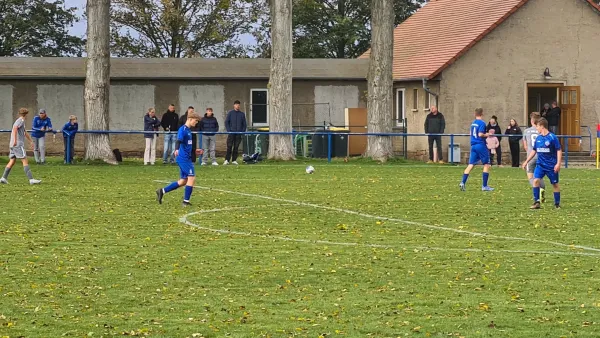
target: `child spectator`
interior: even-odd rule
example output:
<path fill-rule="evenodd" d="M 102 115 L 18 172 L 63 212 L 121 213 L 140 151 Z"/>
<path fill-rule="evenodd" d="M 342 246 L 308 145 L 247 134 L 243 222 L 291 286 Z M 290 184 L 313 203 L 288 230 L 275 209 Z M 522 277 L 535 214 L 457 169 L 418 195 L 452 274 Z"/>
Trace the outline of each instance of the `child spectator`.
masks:
<path fill-rule="evenodd" d="M 486 140 L 486 144 L 488 149 L 490 153 L 490 161 L 493 166 L 494 160 L 494 156 L 497 152 L 497 148 L 499 147 L 499 141 L 497 137 L 493 135 L 495 135 L 495 131 L 494 129 L 490 129 L 488 133 L 489 133 L 489 135 Z"/>
<path fill-rule="evenodd" d="M 73 163 L 74 153 L 74 144 L 75 136 L 78 131 L 78 125 L 77 118 L 74 114 L 69 116 L 69 121 L 63 126 L 62 130 L 64 142 L 64 163 L 69 164 Z"/>
<path fill-rule="evenodd" d="M 160 130 L 159 129 L 160 125 L 160 120 L 156 117 L 154 108 L 150 108 L 147 113 L 144 117 L 144 131 L 150 132 L 144 134 L 145 142 L 144 165 L 150 164 L 154 166 L 156 157 L 156 144 L 157 134 L 153 132 Z"/>
<path fill-rule="evenodd" d="M 214 133 L 208 134 L 202 134 L 202 144 L 204 148 L 204 151 L 201 165 L 207 165 L 207 161 L 209 156 L 211 157 L 213 167 L 218 165 L 215 155 L 216 143 L 216 137 Z M 219 132 L 219 125 L 217 120 L 213 113 L 213 108 L 207 108 L 204 117 L 200 120 L 199 125 L 200 131 L 207 132 Z"/>

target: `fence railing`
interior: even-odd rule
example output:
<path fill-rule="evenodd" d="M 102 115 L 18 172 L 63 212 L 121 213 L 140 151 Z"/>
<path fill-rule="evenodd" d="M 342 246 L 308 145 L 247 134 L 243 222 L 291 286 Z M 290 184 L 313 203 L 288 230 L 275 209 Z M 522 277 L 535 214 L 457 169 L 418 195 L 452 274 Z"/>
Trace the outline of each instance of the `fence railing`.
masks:
<path fill-rule="evenodd" d="M 325 130 L 323 131 L 315 131 L 269 132 L 250 131 L 242 132 L 192 132 L 192 134 L 201 135 L 205 134 L 216 135 L 288 135 L 292 138 L 299 135 L 316 136 L 327 136 L 327 160 L 331 163 L 333 156 L 333 137 L 341 135 L 346 136 L 360 136 L 399 137 L 405 140 L 410 138 L 436 136 L 449 137 L 449 151 L 448 156 L 451 163 L 455 163 L 454 152 L 455 141 L 457 137 L 470 137 L 470 134 L 461 133 L 449 134 L 431 134 L 409 133 L 353 133 L 349 132 L 337 133 Z M 174 132 L 155 131 L 123 130 L 106 131 L 96 130 L 81 130 L 76 134 L 95 134 L 134 135 L 153 134 L 157 135 L 166 134 L 173 134 Z M 556 135 L 560 139 L 565 140 L 563 152 L 564 154 L 565 167 L 568 168 L 569 154 L 569 139 L 577 139 L 581 140 L 583 136 L 575 135 Z M 70 147 L 71 143 L 70 137 L 67 137 L 66 152 L 70 154 Z M 10 133 L 12 130 L 0 130 L 0 133 Z M 508 135 L 497 135 L 503 137 L 508 138 Z M 404 151 L 404 158 L 408 154 Z M 407 148 L 405 141 L 404 148 Z"/>

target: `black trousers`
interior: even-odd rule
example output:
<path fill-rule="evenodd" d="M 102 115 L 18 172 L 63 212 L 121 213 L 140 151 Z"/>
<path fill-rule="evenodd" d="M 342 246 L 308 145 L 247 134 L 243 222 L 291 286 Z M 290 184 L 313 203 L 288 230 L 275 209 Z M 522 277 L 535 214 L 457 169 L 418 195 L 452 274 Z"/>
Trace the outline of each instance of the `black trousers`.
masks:
<path fill-rule="evenodd" d="M 239 148 L 239 146 L 242 140 L 242 135 L 240 134 L 229 134 L 227 138 L 227 149 L 225 161 L 236 161 L 238 156 Z"/>
<path fill-rule="evenodd" d="M 74 136 L 71 136 L 70 139 L 66 137 L 63 137 L 64 141 L 64 159 L 65 163 L 72 163 L 74 155 Z M 69 145 L 69 149 L 67 149 L 67 145 Z"/>
<path fill-rule="evenodd" d="M 442 150 L 442 146 L 441 139 L 442 141 L 442 136 L 428 136 L 429 150 L 429 158 L 432 162 L 433 160 L 433 146 L 435 140 L 438 156 L 438 161 L 442 161 L 443 159 Z"/>
<path fill-rule="evenodd" d="M 511 142 L 509 141 L 511 156 L 512 167 L 520 167 L 520 144 L 517 140 L 517 142 Z"/>
<path fill-rule="evenodd" d="M 500 144 L 497 149 L 496 147 L 496 156 L 495 156 L 497 159 L 497 165 L 502 165 L 502 149 Z M 490 156 L 490 164 L 494 165 L 494 155 L 491 154 L 491 150 L 489 150 Z"/>

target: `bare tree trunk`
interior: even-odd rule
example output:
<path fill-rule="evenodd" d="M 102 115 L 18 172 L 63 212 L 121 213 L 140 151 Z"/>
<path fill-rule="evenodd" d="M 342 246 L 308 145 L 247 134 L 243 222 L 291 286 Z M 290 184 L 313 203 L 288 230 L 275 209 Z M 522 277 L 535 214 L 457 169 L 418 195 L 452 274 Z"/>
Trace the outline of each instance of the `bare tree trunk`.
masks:
<path fill-rule="evenodd" d="M 87 53 L 86 76 L 84 95 L 85 109 L 85 122 L 88 130 L 109 130 L 109 100 L 110 78 L 109 25 L 109 16 L 110 0 L 87 0 L 87 44 L 86 49 Z M 117 164 L 111 150 L 109 136 L 108 134 L 87 134 L 86 143 L 85 158 L 89 160 L 101 159 L 112 164 Z"/>
<path fill-rule="evenodd" d="M 368 133 L 392 133 L 393 95 L 393 77 L 392 72 L 394 15 L 393 0 L 372 0 L 372 31 L 370 61 L 368 77 L 368 98 L 367 102 L 368 114 Z M 384 162 L 393 156 L 392 138 L 388 136 L 368 136 L 368 142 L 366 156 L 376 160 Z"/>
<path fill-rule="evenodd" d="M 272 52 L 270 72 L 269 95 L 269 119 L 270 131 L 275 132 L 292 132 L 292 0 L 276 0 L 271 2 L 270 6 L 272 21 Z M 270 135 L 268 159 L 291 160 L 295 158 L 293 144 L 291 135 Z"/>

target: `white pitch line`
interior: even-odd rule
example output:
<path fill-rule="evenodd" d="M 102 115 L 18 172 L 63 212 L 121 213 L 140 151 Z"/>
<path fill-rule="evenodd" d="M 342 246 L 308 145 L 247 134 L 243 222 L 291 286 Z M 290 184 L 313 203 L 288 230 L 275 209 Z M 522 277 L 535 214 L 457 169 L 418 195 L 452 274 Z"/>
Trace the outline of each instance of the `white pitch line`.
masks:
<path fill-rule="evenodd" d="M 438 226 L 395 218 L 373 215 L 345 209 L 320 205 L 316 204 L 297 201 L 249 193 L 240 192 L 208 187 L 194 186 L 196 188 L 248 197 L 263 199 L 273 201 L 286 203 L 303 206 L 349 214 L 365 218 L 378 220 L 398 223 L 435 230 L 453 232 L 468 235 L 474 237 L 480 237 L 512 241 L 521 241 L 538 243 L 574 249 L 575 248 L 588 251 L 600 252 L 600 249 L 586 246 L 566 244 L 558 242 L 528 238 L 495 235 L 452 228 Z M 155 182 L 164 183 L 169 183 L 171 182 L 155 180 Z"/>
<path fill-rule="evenodd" d="M 407 247 L 379 244 L 348 242 L 338 242 L 322 240 L 312 240 L 272 235 L 266 235 L 249 232 L 212 228 L 199 225 L 188 220 L 190 216 L 207 213 L 214 213 L 233 210 L 253 209 L 262 207 L 291 205 L 289 204 L 277 204 L 271 205 L 245 207 L 229 207 L 223 208 L 202 210 L 195 212 L 189 213 L 180 218 L 179 221 L 184 224 L 203 231 L 229 235 L 234 235 L 284 241 L 293 242 L 315 244 L 354 247 L 362 247 L 388 249 L 394 249 L 428 251 L 465 252 L 471 252 L 484 253 L 488 252 L 499 253 L 526 254 L 563 255 L 570 256 L 583 256 L 600 257 L 599 254 L 584 252 L 539 251 L 537 250 L 517 250 L 495 249 L 457 248 L 423 247 L 424 246 Z"/>

